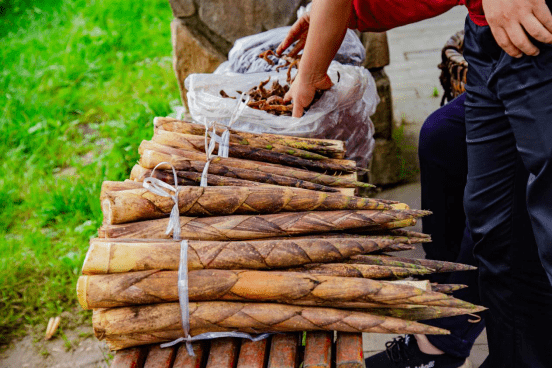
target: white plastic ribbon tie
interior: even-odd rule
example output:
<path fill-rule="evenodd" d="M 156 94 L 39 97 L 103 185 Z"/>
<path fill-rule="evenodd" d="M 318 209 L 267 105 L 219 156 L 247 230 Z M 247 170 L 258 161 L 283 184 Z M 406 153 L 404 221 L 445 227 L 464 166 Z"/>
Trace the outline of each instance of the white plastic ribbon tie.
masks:
<path fill-rule="evenodd" d="M 210 133 L 207 126 L 205 128 L 205 139 L 206 159 L 206 163 L 202 172 L 200 183 L 200 187 L 207 187 L 208 183 L 207 181 L 208 169 L 211 161 L 214 157 L 213 152 L 215 148 L 216 142 L 214 139 L 211 139 L 209 143 L 207 144 L 208 139 L 208 135 L 210 135 Z M 215 128 L 214 124 L 212 128 L 215 135 Z"/>
<path fill-rule="evenodd" d="M 171 211 L 168 225 L 166 231 L 167 236 L 172 231 L 174 240 L 180 240 L 181 229 L 180 222 L 180 218 L 178 202 L 179 187 L 178 186 L 178 180 L 175 169 L 169 162 L 161 162 L 153 169 L 150 176 L 143 181 L 143 187 L 149 191 L 157 195 L 172 198 L 174 205 Z M 155 171 L 159 166 L 165 164 L 170 165 L 172 169 L 174 177 L 174 187 L 158 179 L 153 177 Z M 174 192 L 174 195 L 167 193 L 164 189 Z"/>
<path fill-rule="evenodd" d="M 272 333 L 266 333 L 260 334 L 254 337 L 246 333 L 236 332 L 207 332 L 209 333 L 204 333 L 191 337 L 184 338 L 182 337 L 168 343 L 162 344 L 159 346 L 162 348 L 173 346 L 181 342 L 186 342 L 186 348 L 190 356 L 195 356 L 191 342 L 195 341 L 204 340 L 208 340 L 218 338 L 229 337 L 242 338 L 246 338 L 254 342 L 262 340 L 268 338 Z"/>
<path fill-rule="evenodd" d="M 189 333 L 190 329 L 189 310 L 189 298 L 188 293 L 189 289 L 188 282 L 188 263 L 187 258 L 188 248 L 188 244 L 187 240 L 183 240 L 181 243 L 180 261 L 178 273 L 178 291 L 181 314 L 182 325 L 185 337 L 179 338 L 171 342 L 159 345 L 163 348 L 173 346 L 181 342 L 185 342 L 187 351 L 190 356 L 195 356 L 193 351 L 192 342 L 194 341 L 226 337 L 230 337 L 247 338 L 253 341 L 258 341 L 268 337 L 270 334 L 265 333 L 258 336 L 254 337 L 246 333 L 234 332 L 212 332 L 200 334 L 193 337 L 191 337 Z"/>
<path fill-rule="evenodd" d="M 212 124 L 212 131 L 209 131 L 209 126 L 205 125 L 205 139 L 206 163 L 201 176 L 200 185 L 201 187 L 205 187 L 208 185 L 207 180 L 208 170 L 211 160 L 215 157 L 220 157 L 227 158 L 229 155 L 229 145 L 230 133 L 229 129 L 237 120 L 249 102 L 250 97 L 243 91 L 239 99 L 235 109 L 232 114 L 229 123 L 220 137 L 216 133 L 216 124 Z M 217 143 L 219 144 L 217 155 L 213 155 L 214 149 Z M 208 137 L 211 138 L 208 145 L 207 143 Z"/>

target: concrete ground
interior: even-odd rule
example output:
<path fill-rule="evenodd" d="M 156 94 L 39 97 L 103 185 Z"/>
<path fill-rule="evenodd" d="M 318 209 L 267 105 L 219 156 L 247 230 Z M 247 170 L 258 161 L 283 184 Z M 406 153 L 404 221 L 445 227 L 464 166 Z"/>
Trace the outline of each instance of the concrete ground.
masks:
<path fill-rule="evenodd" d="M 465 18 L 468 11 L 463 7 L 457 7 L 438 17 L 395 29 L 388 32 L 391 64 L 384 69 L 391 79 L 394 115 L 397 128 L 403 127 L 404 135 L 403 139 L 405 160 L 417 165 L 416 155 L 419 130 L 426 117 L 439 107 L 443 91 L 439 81 L 440 70 L 437 66 L 441 61 L 441 50 L 448 39 L 455 33 L 463 29 Z M 383 191 L 377 197 L 398 200 L 407 204 L 414 208 L 421 208 L 420 191 L 419 181 L 414 178 L 413 182 Z M 364 355 L 368 357 L 385 349 L 385 343 L 398 335 L 370 334 L 364 334 Z M 473 364 L 474 368 L 479 367 L 488 354 L 485 331 L 477 340 L 469 359 Z M 410 252 L 410 256 L 424 258 L 423 249 Z M 413 230 L 422 231 L 419 223 Z"/>

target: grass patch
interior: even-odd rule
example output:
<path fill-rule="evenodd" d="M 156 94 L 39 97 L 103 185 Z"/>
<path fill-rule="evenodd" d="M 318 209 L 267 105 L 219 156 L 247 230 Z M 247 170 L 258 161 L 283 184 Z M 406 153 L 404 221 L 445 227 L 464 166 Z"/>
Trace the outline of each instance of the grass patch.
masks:
<path fill-rule="evenodd" d="M 125 180 L 138 157 L 137 147 L 142 139 L 152 137 L 152 117 L 171 113 L 171 104 L 178 103 L 179 93 L 171 63 L 170 24 L 172 14 L 167 0 L 154 0 L 138 4 L 111 0 L 98 1 L 84 0 L 42 1 L 0 0 L 0 36 L 3 40 L 0 52 L 0 146 L 1 167 L 0 186 L 0 321 L 0 346 L 25 333 L 25 326 L 33 326 L 43 334 L 49 317 L 69 311 L 74 314 L 77 303 L 75 288 L 90 237 L 94 236 L 101 222 L 99 195 L 102 180 Z"/>
<path fill-rule="evenodd" d="M 408 123 L 403 119 L 399 125 L 394 127 L 392 134 L 392 138 L 397 145 L 397 157 L 400 163 L 399 178 L 400 182 L 412 182 L 419 176 L 419 165 L 417 159 L 418 152 L 417 147 L 417 136 L 409 135 L 406 130 L 406 126 Z"/>

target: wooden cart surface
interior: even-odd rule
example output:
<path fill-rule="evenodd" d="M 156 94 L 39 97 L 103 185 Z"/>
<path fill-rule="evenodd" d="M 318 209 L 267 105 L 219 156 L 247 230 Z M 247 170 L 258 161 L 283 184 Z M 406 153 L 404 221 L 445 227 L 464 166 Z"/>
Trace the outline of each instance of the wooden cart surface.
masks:
<path fill-rule="evenodd" d="M 246 339 L 232 338 L 224 338 L 193 343 L 195 358 L 188 355 L 185 345 L 181 344 L 173 347 L 162 348 L 158 345 L 149 345 L 121 350 L 117 352 L 110 368 L 300 368 L 365 368 L 362 350 L 362 333 L 307 332 L 304 338 L 302 333 L 275 334 L 267 339 L 255 342 Z"/>

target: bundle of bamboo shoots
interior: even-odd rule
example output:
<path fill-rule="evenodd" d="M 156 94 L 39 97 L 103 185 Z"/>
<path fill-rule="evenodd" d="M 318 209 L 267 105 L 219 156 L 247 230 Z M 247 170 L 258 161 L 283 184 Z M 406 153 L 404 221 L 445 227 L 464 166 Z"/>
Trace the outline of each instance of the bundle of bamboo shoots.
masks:
<path fill-rule="evenodd" d="M 455 298 L 451 293 L 463 285 L 402 284 L 397 281 L 438 272 L 465 271 L 473 268 L 464 265 L 391 256 L 386 253 L 410 249 L 416 244 L 430 242 L 429 236 L 403 229 L 431 212 L 411 209 L 403 203 L 354 196 L 355 188 L 369 185 L 356 180 L 357 167 L 354 162 L 342 159 L 345 152 L 344 142 L 230 131 L 229 158 L 215 157 L 209 163 L 206 188 L 199 185 L 206 162 L 205 128 L 201 125 L 169 118 L 156 118 L 153 139 L 140 144 L 140 162 L 132 170 L 129 180 L 121 182 L 104 181 L 100 197 L 104 218 L 98 238 L 92 239 L 77 286 L 78 300 L 83 308 L 94 310 L 93 325 L 97 337 L 105 340 L 112 349 L 172 340 L 183 336 L 179 298 L 179 270 L 183 244 L 166 233 L 172 210 L 178 208 L 181 239 L 186 240 L 190 335 L 216 331 L 267 332 L 316 330 L 333 330 L 353 332 L 414 333 L 439 334 L 447 331 L 415 322 L 419 320 L 479 312 L 482 308 Z M 151 191 L 141 183 L 151 176 L 172 186 Z M 223 129 L 214 127 L 219 136 Z"/>

